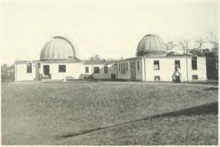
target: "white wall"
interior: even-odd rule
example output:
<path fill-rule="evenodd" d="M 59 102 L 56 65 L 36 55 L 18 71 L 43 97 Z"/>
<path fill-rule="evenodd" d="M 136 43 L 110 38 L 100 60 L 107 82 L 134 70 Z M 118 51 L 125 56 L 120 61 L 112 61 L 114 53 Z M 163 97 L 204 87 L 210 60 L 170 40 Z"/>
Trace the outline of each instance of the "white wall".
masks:
<path fill-rule="evenodd" d="M 175 60 L 180 60 L 181 82 L 182 81 L 187 81 L 187 69 L 186 58 L 184 57 L 174 57 L 170 58 L 145 58 L 146 70 L 145 76 L 143 80 L 146 81 L 154 81 L 154 76 L 160 76 L 160 80 L 163 81 L 172 81 L 172 77 L 175 72 Z M 205 57 L 198 57 L 197 60 L 198 60 L 197 63 L 198 70 L 192 70 L 191 61 L 191 57 L 189 57 L 188 60 L 188 78 L 190 82 L 192 79 L 192 75 L 198 75 L 199 80 L 206 80 L 206 62 Z M 159 70 L 154 70 L 154 60 L 159 60 L 160 68 Z M 178 75 L 178 73 L 175 74 Z"/>
<path fill-rule="evenodd" d="M 143 67 L 142 58 L 137 58 L 135 59 L 127 60 L 119 61 L 117 62 L 118 78 L 119 79 L 131 79 L 131 62 L 135 62 L 135 80 L 143 80 Z M 119 63 L 121 67 L 122 62 L 123 63 L 127 64 L 128 62 L 128 70 L 126 70 L 126 73 L 122 73 L 120 68 L 120 72 L 119 70 Z M 139 63 L 139 70 L 138 67 L 138 61 Z"/>
<path fill-rule="evenodd" d="M 35 64 L 32 64 L 32 73 L 27 73 L 27 64 L 25 63 L 21 63 L 19 64 L 15 64 L 15 81 L 29 81 L 34 80 L 36 72 L 35 69 Z"/>
<path fill-rule="evenodd" d="M 68 76 L 69 76 L 75 79 L 80 79 L 81 77 L 81 76 L 83 69 L 83 64 L 81 63 L 41 63 L 39 71 L 41 75 L 42 73 L 43 75 L 43 66 L 45 65 L 49 65 L 50 67 L 51 80 L 52 79 L 63 79 Z M 66 65 L 66 72 L 59 72 L 59 65 Z"/>
<path fill-rule="evenodd" d="M 190 59 L 189 68 L 189 73 L 188 71 L 189 75 L 189 79 L 190 81 L 193 80 L 192 77 L 192 75 L 198 75 L 198 80 L 207 80 L 207 76 L 206 65 L 206 58 L 204 57 L 197 57 L 197 70 L 193 70 L 192 67 L 191 61 Z"/>
<path fill-rule="evenodd" d="M 125 60 L 123 61 L 118 61 L 117 63 L 117 67 L 118 79 L 131 79 L 131 75 L 130 64 L 130 60 Z M 123 63 L 128 64 L 128 71 L 127 68 L 125 73 L 123 73 L 121 71 L 121 64 Z M 119 72 L 119 67 L 120 67 L 120 71 Z M 120 63 L 120 66 L 119 65 Z"/>
<path fill-rule="evenodd" d="M 117 79 L 117 73 L 116 69 L 117 67 L 113 64 L 106 65 L 102 65 L 98 64 L 100 65 L 83 65 L 83 71 L 82 73 L 86 75 L 93 75 L 94 79 L 99 79 L 100 76 L 100 79 L 111 79 L 111 74 L 115 74 Z M 100 69 L 100 73 L 94 73 L 94 67 L 99 67 Z M 104 73 L 104 66 L 108 66 L 108 73 Z M 85 67 L 89 67 L 89 73 L 85 73 Z"/>
<path fill-rule="evenodd" d="M 80 79 L 82 74 L 93 74 L 94 79 L 107 79 L 111 79 L 111 74 L 115 74 L 117 79 L 131 79 L 131 64 L 130 66 L 131 61 L 135 61 L 136 71 L 136 80 L 149 81 L 154 81 L 154 76 L 160 76 L 160 81 L 172 81 L 172 77 L 175 72 L 175 65 L 174 67 L 175 60 L 180 60 L 181 81 L 187 81 L 186 58 L 184 57 L 174 57 L 170 58 L 166 57 L 167 58 L 138 58 L 130 60 L 126 60 L 118 61 L 116 67 L 114 64 L 108 65 L 108 73 L 104 73 L 104 65 L 83 65 L 83 63 L 41 63 L 39 70 L 39 74 L 43 74 L 43 65 L 50 65 L 50 73 L 53 79 L 64 79 L 64 77 L 70 76 L 76 79 Z M 207 80 L 206 69 L 206 57 L 197 57 L 197 70 L 192 70 L 191 57 L 188 57 L 188 80 L 191 81 L 192 79 L 192 75 L 198 75 L 198 80 Z M 15 64 L 15 81 L 23 81 L 34 80 L 36 75 L 36 68 L 34 63 L 32 63 L 32 73 L 27 73 L 27 63 L 21 64 Z M 121 68 L 119 72 L 119 64 L 128 62 L 128 68 L 125 73 L 121 73 Z M 154 70 L 154 60 L 159 60 L 160 70 Z M 59 65 L 66 65 L 66 73 L 60 73 L 59 71 Z M 94 73 L 94 67 L 100 67 L 100 73 Z M 89 73 L 85 73 L 85 66 L 89 67 Z M 137 65 L 137 61 L 139 61 L 139 71 Z M 175 73 L 177 75 L 179 73 Z"/>

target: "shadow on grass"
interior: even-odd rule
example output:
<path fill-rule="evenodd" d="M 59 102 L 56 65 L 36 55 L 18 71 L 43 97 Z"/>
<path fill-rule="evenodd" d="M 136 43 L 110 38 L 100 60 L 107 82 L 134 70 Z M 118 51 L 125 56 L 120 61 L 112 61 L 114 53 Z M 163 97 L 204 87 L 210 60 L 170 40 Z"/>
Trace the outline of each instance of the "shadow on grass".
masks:
<path fill-rule="evenodd" d="M 212 103 L 206 104 L 190 108 L 177 111 L 167 113 L 156 115 L 149 117 L 132 121 L 123 123 L 117 125 L 106 127 L 92 129 L 88 130 L 84 130 L 80 132 L 66 134 L 64 135 L 58 136 L 55 138 L 68 138 L 82 135 L 90 133 L 101 130 L 103 130 L 116 127 L 121 126 L 132 123 L 144 120 L 153 119 L 151 118 L 168 117 L 174 117 L 183 115 L 188 116 L 196 115 L 207 114 L 212 114 L 217 115 L 218 113 L 218 102 L 214 102 Z"/>
<path fill-rule="evenodd" d="M 170 117 L 170 116 L 174 117 L 183 115 L 188 116 L 196 115 L 207 114 L 212 114 L 217 115 L 218 113 L 218 102 L 214 102 L 212 103 L 206 104 L 190 108 L 177 111 L 166 113 L 158 115 L 153 116 L 150 118 L 165 117 Z M 147 117 L 146 119 L 148 119 Z"/>
<path fill-rule="evenodd" d="M 209 88 L 203 89 L 205 91 L 209 91 L 212 90 L 210 91 L 217 90 L 218 90 L 218 87 L 213 87 Z"/>

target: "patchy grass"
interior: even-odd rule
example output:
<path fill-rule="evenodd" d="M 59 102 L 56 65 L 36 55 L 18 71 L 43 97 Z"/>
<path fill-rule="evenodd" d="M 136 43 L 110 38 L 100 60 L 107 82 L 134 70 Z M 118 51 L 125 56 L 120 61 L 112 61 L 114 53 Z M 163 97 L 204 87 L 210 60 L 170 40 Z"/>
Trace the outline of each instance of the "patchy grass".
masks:
<path fill-rule="evenodd" d="M 48 145 L 52 144 L 91 145 L 119 145 L 136 144 L 140 145 L 167 144 L 171 145 L 182 144 L 188 145 L 205 144 L 217 144 L 217 133 L 218 123 L 217 114 L 204 112 L 198 113 L 191 116 L 184 114 L 162 116 L 163 114 L 170 113 L 194 107 L 217 102 L 218 94 L 216 87 L 204 85 L 176 84 L 154 84 L 138 82 L 100 82 L 87 82 L 70 82 L 68 83 L 12 83 L 2 84 L 2 142 L 5 146 L 7 144 L 14 145 Z M 158 117 L 148 119 L 151 115 Z"/>

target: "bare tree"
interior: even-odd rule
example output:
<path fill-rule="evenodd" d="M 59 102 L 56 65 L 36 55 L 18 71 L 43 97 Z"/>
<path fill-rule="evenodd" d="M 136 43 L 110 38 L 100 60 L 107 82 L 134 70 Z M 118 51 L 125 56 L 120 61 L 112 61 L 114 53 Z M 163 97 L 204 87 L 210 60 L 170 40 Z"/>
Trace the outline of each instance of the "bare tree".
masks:
<path fill-rule="evenodd" d="M 209 37 L 209 42 L 213 44 L 213 46 L 212 51 L 216 54 L 218 55 L 218 39 L 216 35 L 212 32 L 210 38 Z"/>
<path fill-rule="evenodd" d="M 208 38 L 205 39 L 201 37 L 199 39 L 195 40 L 195 45 L 196 45 L 195 47 L 197 50 L 198 48 L 201 53 L 203 48 L 204 48 L 204 44 L 208 41 L 205 40 Z"/>
<path fill-rule="evenodd" d="M 167 51 L 171 52 L 172 51 L 174 47 L 176 47 L 177 44 L 175 44 L 171 41 L 167 43 L 166 46 Z"/>
<path fill-rule="evenodd" d="M 218 39 L 216 35 L 212 32 L 210 38 L 209 37 L 209 42 L 214 44 L 218 44 Z"/>
<path fill-rule="evenodd" d="M 102 60 L 102 58 L 97 54 L 95 54 L 91 57 L 88 58 L 91 60 Z"/>
<path fill-rule="evenodd" d="M 191 40 L 187 39 L 188 40 L 184 40 L 181 42 L 179 42 L 179 46 L 183 49 L 184 53 L 188 53 L 189 49 L 189 44 Z"/>

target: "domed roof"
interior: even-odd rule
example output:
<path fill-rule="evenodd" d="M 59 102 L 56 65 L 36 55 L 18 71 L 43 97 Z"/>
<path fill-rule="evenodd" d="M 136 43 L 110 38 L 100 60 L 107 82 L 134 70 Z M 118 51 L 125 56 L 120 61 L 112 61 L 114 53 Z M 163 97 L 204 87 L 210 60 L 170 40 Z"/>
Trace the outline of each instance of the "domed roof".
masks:
<path fill-rule="evenodd" d="M 55 36 L 55 37 L 44 45 L 41 51 L 40 56 L 40 60 L 55 59 L 64 59 L 75 58 L 75 50 L 71 42 L 67 39 L 61 36 Z"/>
<path fill-rule="evenodd" d="M 166 53 L 166 47 L 164 43 L 159 37 L 160 36 L 149 34 L 145 36 L 144 36 L 140 42 L 139 43 L 137 48 L 137 52 L 136 54 L 137 56 L 141 56 L 149 54 L 161 54 L 159 53 L 163 54 Z"/>

